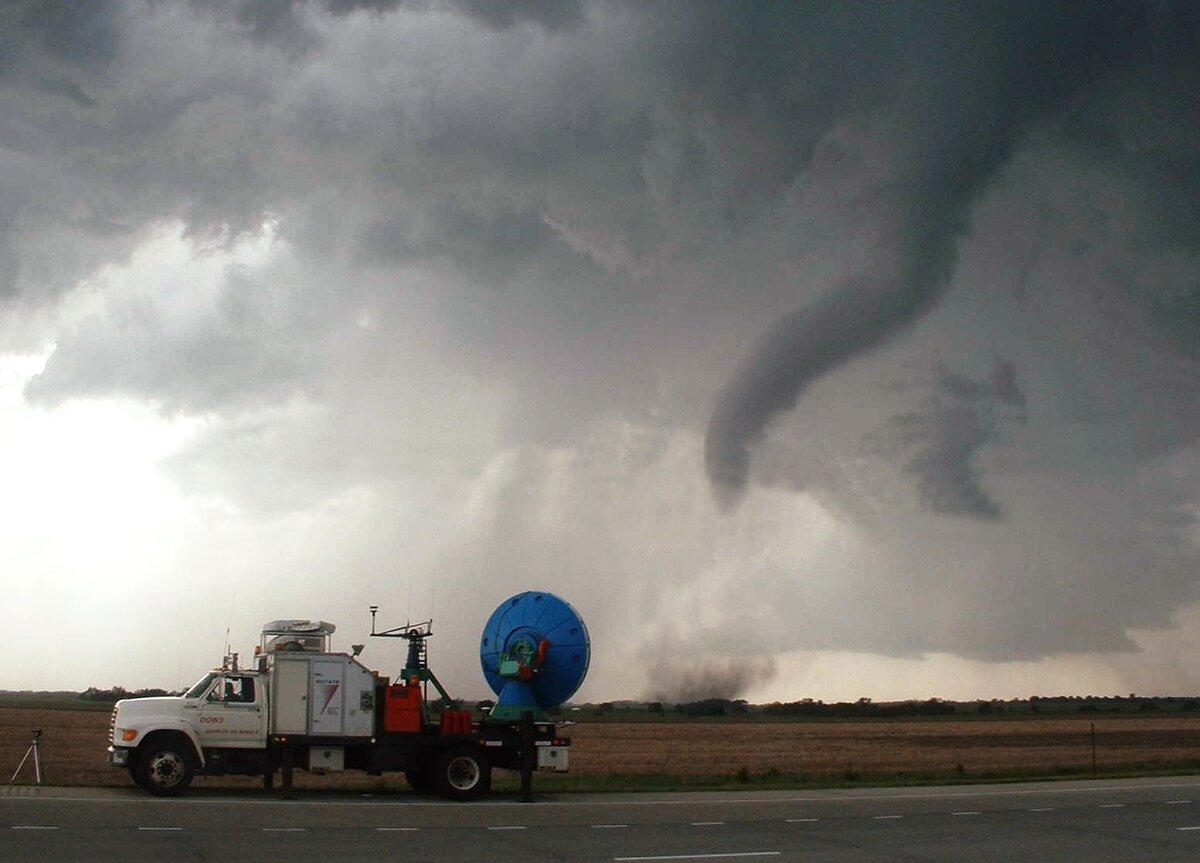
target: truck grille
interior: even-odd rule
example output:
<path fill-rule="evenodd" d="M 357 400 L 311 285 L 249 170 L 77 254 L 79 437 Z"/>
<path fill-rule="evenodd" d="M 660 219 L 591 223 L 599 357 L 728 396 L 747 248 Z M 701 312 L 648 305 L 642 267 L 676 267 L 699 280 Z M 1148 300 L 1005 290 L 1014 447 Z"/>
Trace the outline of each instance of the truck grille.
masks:
<path fill-rule="evenodd" d="M 108 730 L 108 742 L 111 748 L 114 742 L 115 730 L 115 724 L 117 713 L 117 709 L 115 705 L 110 718 L 110 722 Z"/>

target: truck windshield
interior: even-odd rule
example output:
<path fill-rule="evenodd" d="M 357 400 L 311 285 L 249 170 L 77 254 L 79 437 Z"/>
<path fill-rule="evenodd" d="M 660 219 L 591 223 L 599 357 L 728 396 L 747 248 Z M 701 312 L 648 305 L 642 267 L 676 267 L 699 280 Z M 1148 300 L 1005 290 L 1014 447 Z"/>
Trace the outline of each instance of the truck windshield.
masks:
<path fill-rule="evenodd" d="M 217 676 L 217 672 L 210 672 L 187 691 L 184 697 L 189 698 L 198 698 L 203 695 L 212 682 Z"/>

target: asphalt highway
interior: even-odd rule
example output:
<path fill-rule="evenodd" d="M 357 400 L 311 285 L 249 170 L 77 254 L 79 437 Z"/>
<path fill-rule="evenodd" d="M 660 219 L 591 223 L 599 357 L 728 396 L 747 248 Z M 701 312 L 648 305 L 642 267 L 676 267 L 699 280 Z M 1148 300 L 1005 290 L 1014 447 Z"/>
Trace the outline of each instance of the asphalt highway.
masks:
<path fill-rule="evenodd" d="M 308 793 L 284 802 L 264 792 L 194 790 L 178 800 L 160 800 L 133 789 L 0 787 L 0 861 L 11 863 L 194 861 L 307 859 L 340 862 L 392 860 L 485 863 L 693 861 L 945 861 L 981 863 L 1012 860 L 1164 863 L 1200 860 L 1200 777 L 896 789 L 621 795 L 542 795 L 530 805 L 503 796 L 461 805 L 405 793 L 372 796 Z"/>

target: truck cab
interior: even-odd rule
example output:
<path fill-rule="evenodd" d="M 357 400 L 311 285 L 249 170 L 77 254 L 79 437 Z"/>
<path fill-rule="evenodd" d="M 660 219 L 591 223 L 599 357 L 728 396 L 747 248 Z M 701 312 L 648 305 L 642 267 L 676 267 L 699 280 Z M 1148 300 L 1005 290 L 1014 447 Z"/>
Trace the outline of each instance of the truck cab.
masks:
<path fill-rule="evenodd" d="M 237 654 L 227 654 L 222 666 L 207 673 L 179 697 L 124 699 L 115 704 L 110 731 L 110 764 L 127 767 L 136 784 L 158 795 L 173 795 L 185 790 L 195 773 L 261 773 L 266 767 L 272 721 L 271 678 L 278 674 L 279 663 L 271 661 L 277 655 L 300 661 L 315 655 L 333 658 L 338 667 L 351 660 L 348 656 L 329 654 L 329 640 L 336 627 L 324 621 L 277 620 L 264 625 L 254 668 L 240 669 Z M 306 714 L 310 702 L 308 664 L 292 662 L 285 666 L 291 673 L 288 682 L 302 689 L 287 693 L 291 706 Z M 360 667 L 361 673 L 373 681 L 372 673 Z"/>
<path fill-rule="evenodd" d="M 213 671 L 189 690 L 183 705 L 185 719 L 196 729 L 198 741 L 203 749 L 227 747 L 238 748 L 261 748 L 266 744 L 267 722 L 265 674 L 255 672 Z"/>

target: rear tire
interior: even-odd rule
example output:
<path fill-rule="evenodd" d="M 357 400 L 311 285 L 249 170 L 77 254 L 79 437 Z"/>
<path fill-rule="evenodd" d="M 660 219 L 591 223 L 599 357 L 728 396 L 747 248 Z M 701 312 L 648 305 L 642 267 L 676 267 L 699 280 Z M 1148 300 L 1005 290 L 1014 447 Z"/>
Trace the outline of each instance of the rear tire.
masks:
<path fill-rule="evenodd" d="M 156 796 L 167 797 L 179 795 L 190 786 L 194 773 L 194 759 L 189 742 L 184 738 L 168 738 L 150 743 L 138 757 L 135 773 L 138 785 Z"/>
<path fill-rule="evenodd" d="M 478 747 L 467 744 L 463 744 L 451 747 L 440 754 L 435 763 L 433 779 L 435 787 L 439 794 L 451 800 L 462 801 L 474 799 L 483 794 L 490 786 L 491 765 Z"/>

